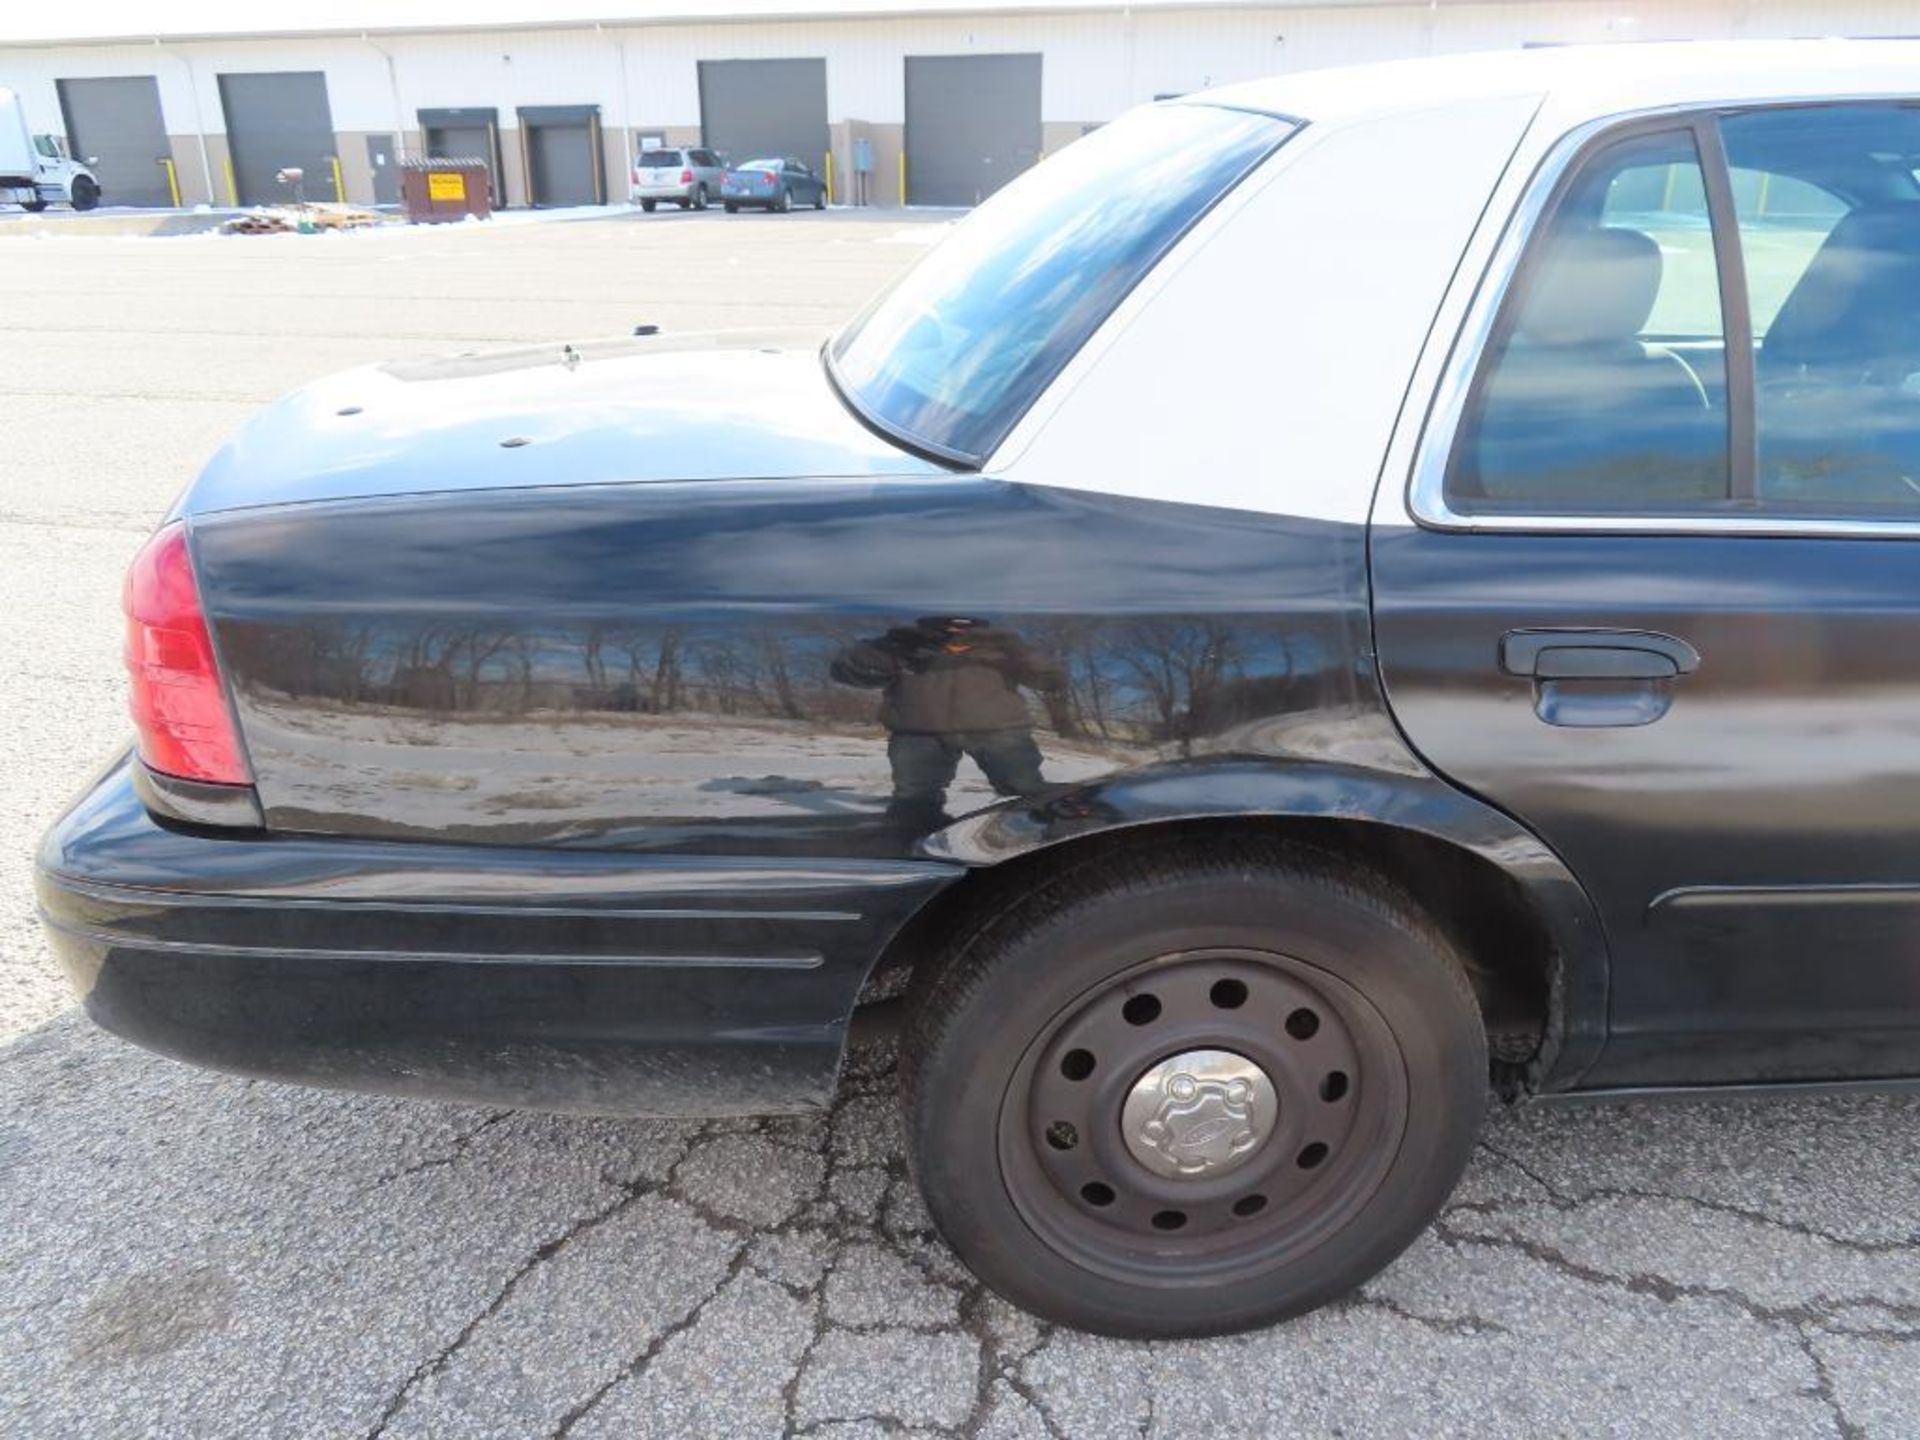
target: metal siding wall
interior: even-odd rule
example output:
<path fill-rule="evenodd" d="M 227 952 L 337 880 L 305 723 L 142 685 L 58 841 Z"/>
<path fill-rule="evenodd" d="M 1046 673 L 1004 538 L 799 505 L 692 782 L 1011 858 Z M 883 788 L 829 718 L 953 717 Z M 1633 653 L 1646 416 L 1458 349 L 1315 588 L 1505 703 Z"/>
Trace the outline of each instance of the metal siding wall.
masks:
<path fill-rule="evenodd" d="M 826 57 L 829 121 L 903 124 L 905 55 L 1042 52 L 1042 121 L 1059 125 L 1098 122 L 1153 96 L 1272 73 L 1391 57 L 1542 43 L 1692 37 L 1920 34 L 1920 7 L 1911 0 L 1681 0 L 1415 0 L 1405 4 L 1279 4 L 1241 9 L 1195 8 L 888 17 L 793 21 L 755 20 L 615 28 L 210 41 L 171 44 L 0 47 L 6 83 L 20 92 L 37 129 L 60 125 L 56 78 L 153 75 L 166 124 L 190 192 L 205 189 L 195 171 L 207 171 L 221 200 L 222 117 L 216 75 L 252 71 L 325 71 L 334 125 L 343 133 L 392 131 L 417 145 L 416 109 L 491 105 L 500 111 L 510 151 L 519 145 L 511 116 L 521 105 L 597 103 L 612 134 L 637 124 L 692 127 L 700 124 L 696 64 L 701 59 Z M 207 166 L 199 161 L 196 134 L 209 136 Z"/>
<path fill-rule="evenodd" d="M 1869 0 L 1865 3 L 1808 4 L 1806 0 L 1745 0 L 1746 19 L 1736 32 L 1741 35 L 1792 36 L 1823 36 L 1844 35 L 1890 37 L 1920 37 L 1920 8 L 1910 0 Z"/>

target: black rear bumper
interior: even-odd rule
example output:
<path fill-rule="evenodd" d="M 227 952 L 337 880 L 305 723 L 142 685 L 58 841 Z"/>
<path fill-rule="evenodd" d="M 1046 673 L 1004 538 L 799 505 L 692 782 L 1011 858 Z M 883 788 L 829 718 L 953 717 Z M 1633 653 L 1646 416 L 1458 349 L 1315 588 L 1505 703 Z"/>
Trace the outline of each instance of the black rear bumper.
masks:
<path fill-rule="evenodd" d="M 56 954 L 97 1023 L 134 1043 L 183 1060 L 248 1075 L 335 1087 L 546 1109 L 634 1115 L 724 1115 L 809 1109 L 830 1100 L 854 1000 L 875 959 L 906 918 L 961 871 L 936 863 L 668 858 L 607 852 L 433 844 L 184 829 L 156 822 L 138 798 L 127 761 L 109 770 L 48 833 L 37 863 L 38 900 Z"/>

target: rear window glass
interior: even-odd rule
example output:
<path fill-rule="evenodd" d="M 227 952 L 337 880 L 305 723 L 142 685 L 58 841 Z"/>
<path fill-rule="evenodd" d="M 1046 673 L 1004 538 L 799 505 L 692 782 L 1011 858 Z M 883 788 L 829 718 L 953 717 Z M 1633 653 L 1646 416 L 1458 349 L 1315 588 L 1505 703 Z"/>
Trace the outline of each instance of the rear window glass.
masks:
<path fill-rule="evenodd" d="M 782 162 L 777 159 L 757 159 L 744 162 L 738 168 L 745 170 L 754 170 L 777 171 L 782 168 Z"/>
<path fill-rule="evenodd" d="M 936 453 L 972 462 L 984 459 L 1104 320 L 1183 232 L 1296 129 L 1295 122 L 1263 114 L 1198 104 L 1166 104 L 1134 111 L 1075 143 L 994 195 L 832 342 L 830 365 L 843 395 L 875 425 Z"/>
<path fill-rule="evenodd" d="M 677 166 L 682 162 L 680 152 L 673 150 L 650 150 L 642 152 L 640 166 L 654 168 Z"/>

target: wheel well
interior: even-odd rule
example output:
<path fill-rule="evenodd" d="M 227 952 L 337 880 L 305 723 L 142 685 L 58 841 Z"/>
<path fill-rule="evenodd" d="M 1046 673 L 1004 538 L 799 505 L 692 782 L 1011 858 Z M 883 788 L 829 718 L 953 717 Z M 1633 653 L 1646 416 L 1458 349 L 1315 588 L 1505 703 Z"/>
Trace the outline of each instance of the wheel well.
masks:
<path fill-rule="evenodd" d="M 1228 820 L 1178 821 L 1128 827 L 1054 845 L 968 874 L 932 899 L 888 942 L 860 994 L 862 1005 L 901 995 L 913 965 L 955 932 L 977 924 L 1050 876 L 1124 847 L 1179 845 L 1186 839 L 1237 834 L 1289 838 L 1364 866 L 1401 888 L 1450 934 L 1466 965 L 1486 1023 L 1496 1082 L 1504 1093 L 1519 1093 L 1549 1058 L 1559 1032 L 1557 954 L 1548 930 L 1516 882 L 1492 862 L 1451 841 L 1377 822 L 1315 817 L 1247 817 Z"/>

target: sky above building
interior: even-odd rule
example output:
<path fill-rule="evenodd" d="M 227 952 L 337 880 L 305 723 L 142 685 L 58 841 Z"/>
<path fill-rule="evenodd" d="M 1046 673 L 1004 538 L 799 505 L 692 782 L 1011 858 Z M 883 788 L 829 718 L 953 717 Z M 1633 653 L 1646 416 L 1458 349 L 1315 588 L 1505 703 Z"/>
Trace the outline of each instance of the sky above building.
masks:
<path fill-rule="evenodd" d="M 901 13 L 950 11 L 971 12 L 1035 8 L 1036 0 L 548 0 L 266 0 L 69 0 L 59 5 L 0 5 L 0 44 L 121 39 L 162 39 L 207 36 L 504 27 L 776 16 Z M 1044 9 L 1114 9 L 1122 0 L 1045 0 Z M 1224 2 L 1213 0 L 1131 0 L 1135 9 Z"/>

